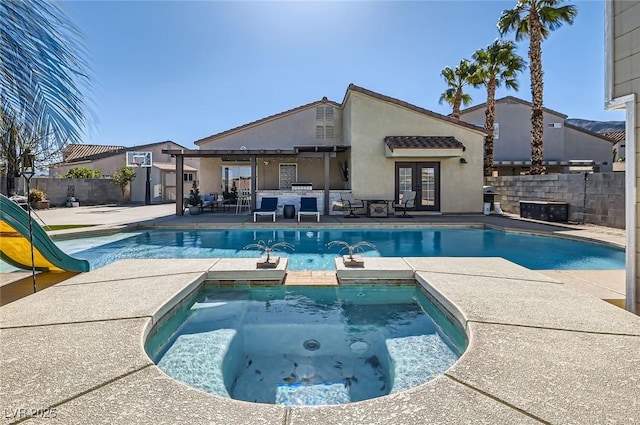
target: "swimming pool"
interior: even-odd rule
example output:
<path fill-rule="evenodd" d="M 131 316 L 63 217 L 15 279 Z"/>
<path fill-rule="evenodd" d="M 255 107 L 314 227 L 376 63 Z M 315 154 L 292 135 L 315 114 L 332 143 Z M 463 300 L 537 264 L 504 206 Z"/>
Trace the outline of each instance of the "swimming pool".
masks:
<path fill-rule="evenodd" d="M 289 270 L 335 270 L 334 258 L 346 252 L 328 248 L 327 243 L 334 240 L 341 240 L 352 244 L 363 240 L 375 244 L 376 250 L 365 251 L 364 256 L 501 257 L 533 270 L 562 269 L 624 269 L 624 250 L 601 245 L 550 237 L 537 236 L 474 228 L 434 228 L 408 229 L 404 228 L 342 229 L 230 229 L 185 230 L 167 229 L 142 231 L 55 242 L 66 252 L 89 261 L 93 270 L 120 259 L 153 258 L 182 258 L 259 257 L 262 253 L 256 250 L 244 250 L 243 246 L 260 241 L 285 241 L 294 245 L 295 250 L 276 253 L 289 258 Z"/>
<path fill-rule="evenodd" d="M 205 287 L 156 331 L 146 344 L 147 351 L 161 369 L 174 378 L 188 385 L 210 393 L 245 401 L 287 405 L 315 405 L 340 404 L 364 400 L 402 391 L 422 384 L 445 372 L 460 356 L 467 346 L 466 336 L 460 327 L 452 323 L 429 300 L 416 285 L 390 286 L 380 284 L 336 287 Z"/>

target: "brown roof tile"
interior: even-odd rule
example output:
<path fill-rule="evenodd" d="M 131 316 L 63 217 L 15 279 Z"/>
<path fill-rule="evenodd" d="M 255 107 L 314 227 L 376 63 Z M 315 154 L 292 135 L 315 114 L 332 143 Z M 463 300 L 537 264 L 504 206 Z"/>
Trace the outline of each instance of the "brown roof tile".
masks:
<path fill-rule="evenodd" d="M 122 146 L 111 146 L 95 145 L 75 144 L 71 144 L 63 149 L 63 162 L 72 162 L 84 159 L 88 159 L 93 156 L 110 152 L 116 152 L 125 148 Z"/>
<path fill-rule="evenodd" d="M 606 132 L 600 133 L 604 136 L 616 143 L 621 142 L 626 140 L 626 131 L 624 130 L 618 130 L 620 131 Z"/>
<path fill-rule="evenodd" d="M 585 128 L 572 124 L 565 121 L 564 126 L 565 124 L 565 128 L 567 128 L 587 134 L 607 141 L 613 143 L 613 140 L 602 133 L 600 133 L 594 132 Z"/>
<path fill-rule="evenodd" d="M 385 136 L 385 142 L 391 151 L 395 149 L 459 149 L 466 150 L 465 146 L 460 142 L 451 136 Z"/>

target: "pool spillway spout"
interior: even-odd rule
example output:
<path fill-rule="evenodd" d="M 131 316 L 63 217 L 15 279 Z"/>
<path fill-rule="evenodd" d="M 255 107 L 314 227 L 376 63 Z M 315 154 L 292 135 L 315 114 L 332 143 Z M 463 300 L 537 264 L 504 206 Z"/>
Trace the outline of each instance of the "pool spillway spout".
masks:
<path fill-rule="evenodd" d="M 246 245 L 242 248 L 245 249 L 256 248 L 265 252 L 266 256 L 260 259 L 257 263 L 257 268 L 276 268 L 279 262 L 279 257 L 275 257 L 274 261 L 271 261 L 271 252 L 279 251 L 284 249 L 288 249 L 295 250 L 295 247 L 291 244 L 287 242 L 280 242 L 274 243 L 270 238 L 267 242 L 261 240 L 256 243 Z"/>
<path fill-rule="evenodd" d="M 342 246 L 342 248 L 338 251 L 341 252 L 345 249 L 348 251 L 348 255 L 344 256 L 343 259 L 345 266 L 350 267 L 364 267 L 364 260 L 358 256 L 354 256 L 354 252 L 364 252 L 364 247 L 368 247 L 375 250 L 377 248 L 372 243 L 365 241 L 361 241 L 351 245 L 345 241 L 335 240 L 327 243 L 327 247 L 331 248 L 334 246 Z"/>

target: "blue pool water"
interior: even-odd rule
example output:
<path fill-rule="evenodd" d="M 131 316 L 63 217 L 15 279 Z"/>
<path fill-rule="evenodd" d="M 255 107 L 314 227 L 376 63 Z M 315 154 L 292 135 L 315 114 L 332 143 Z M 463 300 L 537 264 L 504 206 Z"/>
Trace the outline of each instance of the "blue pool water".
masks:
<path fill-rule="evenodd" d="M 624 269 L 624 251 L 601 245 L 555 238 L 470 228 L 394 229 L 298 229 L 250 230 L 244 229 L 222 230 L 154 230 L 56 242 L 64 251 L 90 262 L 92 269 L 101 267 L 119 259 L 142 258 L 203 258 L 226 257 L 258 257 L 263 254 L 257 250 L 243 250 L 244 246 L 261 241 L 285 241 L 294 245 L 295 251 L 289 250 L 275 254 L 289 258 L 289 270 L 334 270 L 334 257 L 345 254 L 337 248 L 327 248 L 327 243 L 334 240 L 341 240 L 353 244 L 363 240 L 373 243 L 377 249 L 364 252 L 364 256 L 501 257 L 533 270 L 558 269 Z"/>
<path fill-rule="evenodd" d="M 341 404 L 373 398 L 405 390 L 427 382 L 445 371 L 459 358 L 467 343 L 464 332 L 448 320 L 425 296 L 416 286 L 361 285 L 326 288 L 308 287 L 285 288 L 281 287 L 206 287 L 161 327 L 147 342 L 147 351 L 161 369 L 174 378 L 194 387 L 211 393 L 244 401 L 288 405 L 312 405 Z"/>

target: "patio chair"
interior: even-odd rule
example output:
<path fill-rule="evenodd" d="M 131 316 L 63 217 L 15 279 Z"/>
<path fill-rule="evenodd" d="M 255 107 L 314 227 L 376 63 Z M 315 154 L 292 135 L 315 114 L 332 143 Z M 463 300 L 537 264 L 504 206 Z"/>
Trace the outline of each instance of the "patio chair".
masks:
<path fill-rule="evenodd" d="M 273 222 L 277 221 L 276 220 L 276 214 L 278 201 L 278 197 L 265 197 L 261 199 L 261 208 L 254 210 L 254 222 L 258 221 L 257 220 L 257 216 L 267 216 L 271 215 L 273 218 Z"/>
<path fill-rule="evenodd" d="M 317 198 L 313 197 L 301 197 L 300 208 L 298 212 L 298 221 L 299 223 L 302 215 L 316 216 L 317 222 L 321 221 L 320 220 L 320 214 L 317 208 Z"/>
<path fill-rule="evenodd" d="M 359 217 L 355 214 L 355 209 L 360 208 L 364 208 L 364 201 L 360 200 L 357 200 L 351 192 L 345 192 L 340 194 L 341 198 L 343 207 L 349 208 L 349 214 L 343 217 L 348 218 L 355 218 Z"/>
<path fill-rule="evenodd" d="M 393 206 L 395 210 L 401 210 L 403 213 L 398 217 L 405 218 L 409 218 L 413 217 L 407 214 L 407 210 L 414 209 L 415 205 L 416 191 L 404 191 L 400 193 L 399 202 L 394 204 Z"/>

